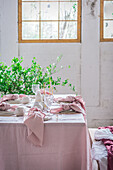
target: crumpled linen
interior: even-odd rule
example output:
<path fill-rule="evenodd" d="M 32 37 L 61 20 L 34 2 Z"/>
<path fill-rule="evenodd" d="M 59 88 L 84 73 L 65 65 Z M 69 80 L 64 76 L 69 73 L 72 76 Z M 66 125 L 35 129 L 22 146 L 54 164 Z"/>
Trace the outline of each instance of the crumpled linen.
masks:
<path fill-rule="evenodd" d="M 108 160 L 106 166 L 104 164 L 104 169 L 100 168 L 100 170 L 113 170 L 113 126 L 110 126 L 106 127 L 99 127 L 99 128 L 95 133 L 94 138 L 99 141 L 95 141 L 92 146 L 92 158 L 99 161 L 100 167 L 102 163 L 102 161 L 105 157 L 106 159 L 104 160 Z"/>
<path fill-rule="evenodd" d="M 110 139 L 106 138 L 108 139 L 102 139 L 102 141 L 104 144 L 107 150 L 108 154 L 108 170 L 113 170 L 113 139 L 112 141 L 110 137 Z M 113 136 L 113 126 L 109 126 L 107 127 L 100 127 L 100 129 L 109 129 Z"/>
<path fill-rule="evenodd" d="M 107 154 L 108 156 L 107 150 L 101 139 L 103 139 L 101 138 L 105 135 L 103 133 L 105 133 L 105 131 L 102 133 L 101 131 L 99 134 L 99 130 L 96 131 L 98 131 L 94 136 L 95 139 L 100 139 L 98 141 L 94 141 L 92 145 L 91 154 L 93 160 L 97 160 L 99 163 L 100 170 L 107 170 Z"/>
<path fill-rule="evenodd" d="M 108 128 L 113 135 L 113 126 L 107 126 L 105 127 L 100 127 L 97 129 L 102 129 L 100 130 L 105 129 L 107 130 Z"/>
<path fill-rule="evenodd" d="M 27 135 L 28 140 L 36 146 L 41 146 L 43 145 L 43 141 L 44 127 L 43 119 L 45 115 L 45 114 L 41 112 L 42 111 L 37 108 L 31 108 L 28 113 L 28 116 L 24 122 L 24 123 L 27 127 L 28 133 L 28 137 Z"/>
<path fill-rule="evenodd" d="M 101 140 L 99 141 L 94 141 L 92 146 L 91 155 L 92 153 L 92 158 L 96 160 L 101 161 L 101 160 L 103 157 L 107 157 L 107 150 L 105 146 Z"/>
<path fill-rule="evenodd" d="M 72 110 L 79 113 L 83 113 L 85 115 L 86 114 L 85 103 L 82 98 L 81 96 L 74 96 L 76 97 L 72 96 L 67 96 L 66 98 L 62 98 L 60 97 L 55 99 L 56 102 L 69 102 L 67 103 L 60 104 L 62 105 L 58 108 L 52 109 L 51 108 L 51 113 L 57 113 L 63 111 Z"/>
<path fill-rule="evenodd" d="M 113 140 L 113 135 L 110 130 L 110 129 L 105 128 L 107 129 L 105 129 L 101 128 L 103 129 L 99 129 L 95 131 L 94 137 L 96 140 L 100 140 L 105 139 Z"/>

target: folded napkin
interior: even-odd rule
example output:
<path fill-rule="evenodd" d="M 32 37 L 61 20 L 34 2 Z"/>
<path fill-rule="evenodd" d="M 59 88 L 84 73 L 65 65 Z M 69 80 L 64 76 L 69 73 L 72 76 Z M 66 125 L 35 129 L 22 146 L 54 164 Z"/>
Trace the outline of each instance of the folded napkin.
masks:
<path fill-rule="evenodd" d="M 43 142 L 43 138 L 44 128 L 43 117 L 44 119 L 45 114 L 42 113 L 41 110 L 40 110 L 37 108 L 31 108 L 28 113 L 28 117 L 27 118 L 24 122 L 24 123 L 27 127 L 28 131 L 28 137 L 27 135 L 28 140 L 34 144 L 36 146 L 42 146 Z"/>
<path fill-rule="evenodd" d="M 60 97 L 55 99 L 55 101 L 60 102 L 67 102 L 69 103 L 61 104 L 59 108 L 57 108 L 51 109 L 51 113 L 57 113 L 63 111 L 72 110 L 79 113 L 83 113 L 85 115 L 86 114 L 85 103 L 82 98 L 81 96 L 74 96 L 76 97 L 72 96 L 67 96 L 66 98 L 62 98 Z"/>
<path fill-rule="evenodd" d="M 20 98 L 27 97 L 27 95 L 23 94 L 18 94 L 20 95 L 16 94 L 6 94 L 8 95 L 4 95 L 0 100 L 2 102 L 6 101 L 13 100 Z"/>
<path fill-rule="evenodd" d="M 75 102 L 76 103 L 80 103 L 80 104 L 84 110 L 86 110 L 85 107 L 85 103 L 82 97 L 78 95 L 79 96 L 68 96 L 65 98 L 61 97 L 55 98 L 55 101 L 58 102 L 66 102 L 71 103 Z"/>
<path fill-rule="evenodd" d="M 19 94 L 21 95 L 15 94 L 7 94 L 9 95 L 5 95 L 1 98 L 0 102 L 8 102 L 10 104 L 22 104 L 20 103 L 25 104 L 29 103 L 30 99 L 29 101 L 29 96 L 28 96 L 24 94 Z"/>
<path fill-rule="evenodd" d="M 0 109 L 1 111 L 5 111 L 9 109 L 10 109 L 10 105 L 4 102 L 0 102 Z"/>
<path fill-rule="evenodd" d="M 0 100 L 0 102 L 6 102 L 4 101 L 14 100 L 19 98 L 19 95 L 17 94 L 7 94 L 9 95 L 4 95 Z"/>
<path fill-rule="evenodd" d="M 16 105 L 11 105 L 7 103 L 3 102 L 0 102 L 0 116 L 7 116 L 5 115 L 10 116 L 15 114 L 14 111 L 19 107 Z"/>
<path fill-rule="evenodd" d="M 19 98 L 27 97 L 27 95 L 23 94 L 19 94 Z"/>

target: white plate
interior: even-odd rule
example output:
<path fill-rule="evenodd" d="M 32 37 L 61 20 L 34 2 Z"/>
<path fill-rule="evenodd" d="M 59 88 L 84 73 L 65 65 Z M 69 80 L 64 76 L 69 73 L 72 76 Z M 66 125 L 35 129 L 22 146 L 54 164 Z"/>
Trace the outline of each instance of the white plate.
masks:
<path fill-rule="evenodd" d="M 45 116 L 44 119 L 44 121 L 48 121 L 49 120 L 53 118 L 50 116 Z"/>

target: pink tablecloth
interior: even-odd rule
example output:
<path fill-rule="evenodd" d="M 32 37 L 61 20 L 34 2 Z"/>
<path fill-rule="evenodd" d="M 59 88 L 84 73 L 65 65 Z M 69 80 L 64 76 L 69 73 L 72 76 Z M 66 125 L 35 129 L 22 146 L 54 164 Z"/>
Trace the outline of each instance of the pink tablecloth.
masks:
<path fill-rule="evenodd" d="M 6 120 L 5 116 L 3 121 L 0 117 L 0 170 L 86 170 L 90 167 L 87 167 L 87 157 L 88 159 L 87 152 L 88 149 L 87 144 L 87 129 L 85 122 L 79 118 L 78 120 L 68 121 L 67 120 L 57 121 L 54 120 L 48 121 L 43 125 L 45 126 L 44 133 L 44 142 L 42 147 L 39 147 L 35 146 L 27 140 L 27 129 L 25 125 L 23 123 L 21 119 L 16 117 L 14 121 L 9 120 L 11 122 L 8 122 L 8 118 Z"/>

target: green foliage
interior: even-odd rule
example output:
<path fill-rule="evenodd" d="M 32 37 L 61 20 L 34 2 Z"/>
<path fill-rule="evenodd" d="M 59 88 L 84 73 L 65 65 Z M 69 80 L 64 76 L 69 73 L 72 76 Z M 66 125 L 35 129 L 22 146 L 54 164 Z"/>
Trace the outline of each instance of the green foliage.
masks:
<path fill-rule="evenodd" d="M 73 6 L 72 6 L 74 10 L 75 13 L 77 11 L 76 6 L 77 4 L 75 2 Z"/>
<path fill-rule="evenodd" d="M 67 84 L 74 92 L 75 90 L 75 86 L 72 86 L 72 84 L 68 83 L 68 79 L 64 80 L 62 83 L 61 78 L 62 77 L 57 77 L 56 81 L 53 77 L 53 73 L 54 74 L 60 71 L 63 67 L 57 68 L 57 65 L 60 61 L 62 57 L 63 56 L 58 56 L 57 59 L 56 63 L 51 64 L 48 66 L 44 68 L 43 68 L 36 62 L 36 58 L 33 58 L 31 66 L 27 68 L 26 69 L 22 67 L 23 58 L 19 59 L 14 57 L 12 60 L 12 62 L 11 66 L 7 66 L 5 63 L 1 62 L 0 63 L 0 92 L 4 93 L 5 94 L 12 94 L 16 93 L 21 94 L 33 94 L 32 88 L 32 84 L 40 84 L 40 88 L 46 87 L 49 88 L 50 86 L 50 81 L 51 79 L 51 83 L 54 89 L 55 90 L 56 90 L 56 86 L 60 85 L 64 86 Z M 71 67 L 69 66 L 68 66 L 69 68 Z"/>

